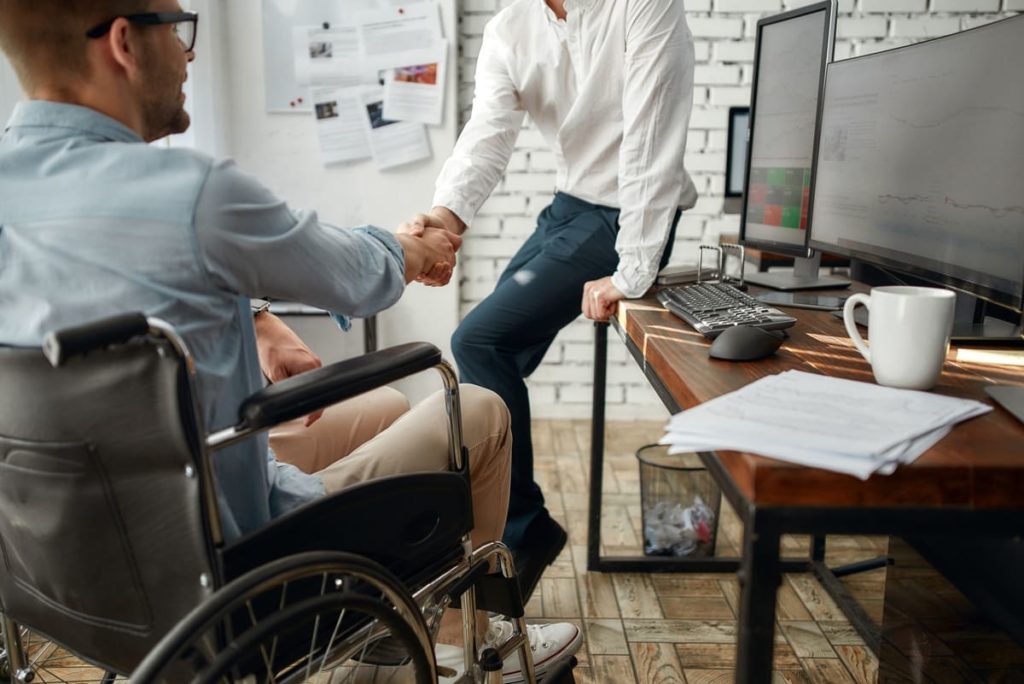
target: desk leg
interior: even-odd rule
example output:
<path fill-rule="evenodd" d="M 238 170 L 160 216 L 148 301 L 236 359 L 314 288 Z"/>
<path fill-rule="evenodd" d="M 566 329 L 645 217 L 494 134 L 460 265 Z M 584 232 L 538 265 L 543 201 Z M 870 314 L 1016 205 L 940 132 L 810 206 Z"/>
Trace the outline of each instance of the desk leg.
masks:
<path fill-rule="evenodd" d="M 589 571 L 598 571 L 600 566 L 601 523 L 602 511 L 603 471 L 606 387 L 608 322 L 595 322 L 595 333 L 591 447 L 588 534 L 587 567 Z"/>
<path fill-rule="evenodd" d="M 755 510 L 748 517 L 744 530 L 743 552 L 740 575 L 741 593 L 735 681 L 740 684 L 770 683 L 772 679 L 776 597 L 781 578 L 781 570 L 779 553 L 780 533 L 778 525 Z"/>

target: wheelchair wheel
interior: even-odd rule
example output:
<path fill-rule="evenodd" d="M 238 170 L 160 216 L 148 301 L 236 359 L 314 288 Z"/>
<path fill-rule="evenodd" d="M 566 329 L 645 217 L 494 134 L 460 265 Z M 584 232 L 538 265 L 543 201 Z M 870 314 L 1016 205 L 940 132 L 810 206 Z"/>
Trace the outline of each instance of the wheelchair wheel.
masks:
<path fill-rule="evenodd" d="M 438 680 L 429 631 L 418 608 L 398 580 L 382 567 L 362 557 L 343 553 L 316 552 L 299 554 L 263 566 L 226 585 L 184 619 L 155 648 L 129 679 L 134 684 L 180 683 L 203 684 L 276 682 L 322 684 L 389 682 L 396 684 L 427 684 Z"/>

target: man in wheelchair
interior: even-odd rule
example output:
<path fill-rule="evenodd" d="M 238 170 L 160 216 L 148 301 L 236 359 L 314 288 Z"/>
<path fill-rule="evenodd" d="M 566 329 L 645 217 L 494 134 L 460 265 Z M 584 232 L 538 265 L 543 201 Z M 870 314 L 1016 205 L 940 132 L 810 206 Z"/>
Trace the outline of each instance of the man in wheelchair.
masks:
<path fill-rule="evenodd" d="M 412 236 L 403 223 L 395 235 L 371 226 L 345 230 L 320 221 L 315 212 L 294 210 L 231 162 L 214 160 L 194 150 L 147 145 L 190 126 L 182 89 L 193 54 L 197 18 L 173 0 L 0 0 L 0 46 L 14 67 L 29 100 L 19 104 L 0 140 L 0 345 L 39 346 L 46 332 L 132 310 L 164 320 L 180 333 L 195 357 L 200 405 L 206 425 L 217 430 L 234 424 L 241 401 L 261 388 L 265 376 L 275 382 L 320 366 L 319 360 L 276 316 L 250 310 L 250 298 L 265 297 L 306 303 L 346 316 L 367 316 L 391 306 L 414 279 L 442 286 L 449 280 L 461 240 L 447 231 L 432 228 Z M 238 539 L 301 505 L 354 484 L 388 475 L 446 469 L 448 449 L 443 397 L 438 394 L 413 407 L 395 390 L 380 389 L 272 431 L 269 437 L 250 439 L 223 449 L 214 460 L 218 505 L 226 539 Z M 495 393 L 473 386 L 462 386 L 463 435 L 472 474 L 473 546 L 501 540 L 508 502 L 510 433 L 507 409 Z M 531 630 L 537 673 L 570 657 L 580 644 L 580 631 L 575 625 L 555 624 Z M 509 627 L 493 619 L 488 630 L 498 634 Z"/>

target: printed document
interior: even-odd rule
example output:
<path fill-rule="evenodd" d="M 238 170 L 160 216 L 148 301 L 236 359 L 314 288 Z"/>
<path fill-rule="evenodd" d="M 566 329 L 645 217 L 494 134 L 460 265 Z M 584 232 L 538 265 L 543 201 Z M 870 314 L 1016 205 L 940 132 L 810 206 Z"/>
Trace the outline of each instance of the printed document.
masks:
<path fill-rule="evenodd" d="M 891 474 L 899 464 L 910 463 L 941 439 L 958 423 L 993 410 L 988 404 L 925 392 L 889 388 L 867 383 L 835 378 L 798 371 L 788 371 L 758 380 L 745 387 L 673 416 L 661 443 L 671 445 L 671 452 L 733 450 L 758 454 L 801 465 L 837 471 L 865 479 L 875 473 Z"/>
<path fill-rule="evenodd" d="M 365 81 L 366 70 L 362 63 L 358 29 L 355 25 L 348 26 L 332 25 L 331 28 L 312 26 L 296 27 L 293 31 L 294 65 L 297 86 L 333 85 L 353 86 Z"/>
<path fill-rule="evenodd" d="M 365 128 L 368 133 L 373 159 L 379 169 L 385 169 L 431 157 L 426 127 L 422 123 L 393 121 L 385 118 L 383 114 L 383 88 L 364 88 L 359 96 Z"/>
<path fill-rule="evenodd" d="M 311 89 L 311 96 L 322 160 L 325 165 L 352 161 L 369 158 L 372 154 L 369 139 L 364 121 L 365 117 L 364 109 L 360 97 L 362 87 L 341 88 L 330 86 Z"/>
<path fill-rule="evenodd" d="M 442 28 L 439 7 L 436 2 L 421 2 L 409 6 L 391 7 L 387 9 L 359 12 L 357 18 L 362 55 L 367 67 L 380 70 L 430 63 L 436 58 L 436 48 L 443 40 Z"/>
<path fill-rule="evenodd" d="M 392 70 L 387 77 L 384 86 L 384 114 L 386 118 L 393 120 L 418 122 L 430 125 L 441 125 L 443 117 L 445 78 L 448 51 L 448 41 L 441 41 L 434 49 L 434 56 L 429 63 L 400 67 Z"/>

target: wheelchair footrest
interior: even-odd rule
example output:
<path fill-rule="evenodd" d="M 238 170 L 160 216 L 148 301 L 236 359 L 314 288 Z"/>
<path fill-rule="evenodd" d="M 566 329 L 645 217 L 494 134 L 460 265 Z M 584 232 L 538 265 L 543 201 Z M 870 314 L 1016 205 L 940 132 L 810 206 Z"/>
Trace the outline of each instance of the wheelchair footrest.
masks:
<path fill-rule="evenodd" d="M 453 592 L 453 606 L 459 608 L 459 596 L 472 585 L 476 590 L 477 609 L 500 614 L 512 619 L 524 616 L 523 603 L 517 578 L 506 578 L 499 574 L 491 574 L 477 575 L 474 571 L 466 580 L 475 579 L 475 581 L 467 581 L 458 593 Z M 486 563 L 480 565 L 486 570 Z"/>

